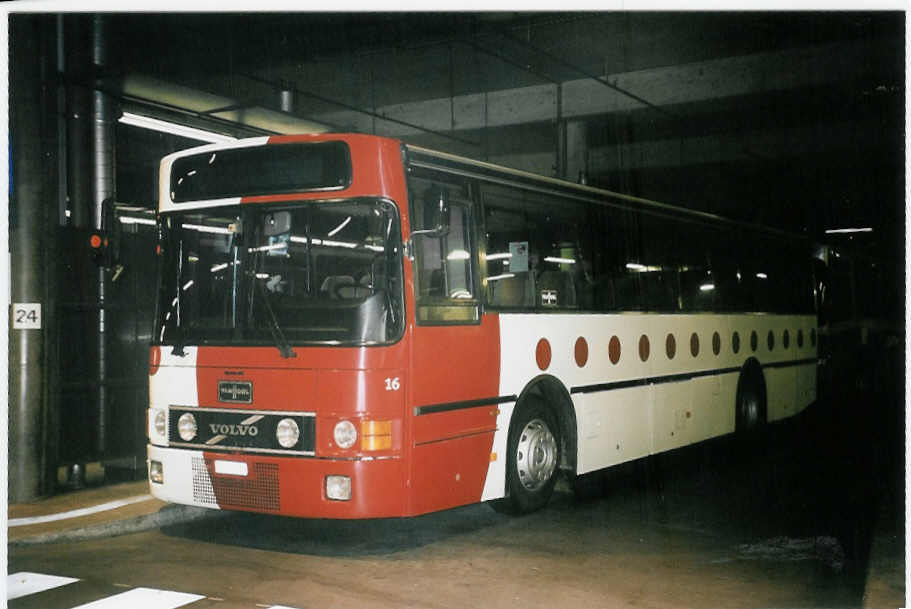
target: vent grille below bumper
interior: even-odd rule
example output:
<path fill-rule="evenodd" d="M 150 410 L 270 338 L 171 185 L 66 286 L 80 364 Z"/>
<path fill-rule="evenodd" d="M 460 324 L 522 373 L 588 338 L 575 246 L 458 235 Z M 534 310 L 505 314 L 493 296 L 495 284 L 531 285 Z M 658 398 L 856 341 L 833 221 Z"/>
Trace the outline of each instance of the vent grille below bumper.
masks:
<path fill-rule="evenodd" d="M 194 457 L 192 466 L 193 472 L 193 501 L 214 507 L 229 508 L 243 508 L 264 511 L 280 511 L 280 488 L 278 470 L 278 465 L 273 463 L 252 463 L 250 475 L 243 477 L 215 474 L 212 461 Z"/>

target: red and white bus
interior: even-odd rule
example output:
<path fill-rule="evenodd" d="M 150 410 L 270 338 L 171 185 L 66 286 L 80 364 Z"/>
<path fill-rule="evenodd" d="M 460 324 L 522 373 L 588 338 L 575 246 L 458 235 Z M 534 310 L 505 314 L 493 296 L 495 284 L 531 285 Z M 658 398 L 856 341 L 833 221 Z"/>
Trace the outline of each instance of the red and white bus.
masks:
<path fill-rule="evenodd" d="M 151 354 L 148 463 L 152 494 L 168 502 L 305 517 L 352 518 L 411 516 L 490 499 L 521 513 L 539 508 L 549 500 L 558 474 L 572 477 L 729 433 L 746 431 L 795 414 L 815 401 L 817 356 L 814 290 L 808 244 L 799 238 L 706 214 L 427 150 L 376 136 L 328 134 L 256 138 L 189 149 L 162 159 L 159 186 L 159 304 Z"/>

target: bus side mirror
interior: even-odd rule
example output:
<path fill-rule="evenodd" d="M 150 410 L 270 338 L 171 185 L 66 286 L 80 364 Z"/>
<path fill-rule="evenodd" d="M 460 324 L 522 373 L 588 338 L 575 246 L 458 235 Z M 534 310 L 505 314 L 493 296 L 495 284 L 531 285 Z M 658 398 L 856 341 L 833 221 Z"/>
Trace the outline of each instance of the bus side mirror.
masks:
<path fill-rule="evenodd" d="M 424 236 L 438 238 L 446 236 L 450 229 L 450 210 L 448 194 L 445 189 L 441 188 L 430 192 L 425 200 L 424 210 L 425 224 L 434 228 L 423 229 L 412 231 L 406 244 L 406 256 L 411 257 L 413 250 L 413 240 L 415 236 Z"/>
<path fill-rule="evenodd" d="M 814 258 L 813 272 L 815 304 L 819 326 L 824 326 L 829 323 L 831 316 L 831 296 L 829 288 L 831 281 L 831 272 L 825 262 L 818 258 Z"/>

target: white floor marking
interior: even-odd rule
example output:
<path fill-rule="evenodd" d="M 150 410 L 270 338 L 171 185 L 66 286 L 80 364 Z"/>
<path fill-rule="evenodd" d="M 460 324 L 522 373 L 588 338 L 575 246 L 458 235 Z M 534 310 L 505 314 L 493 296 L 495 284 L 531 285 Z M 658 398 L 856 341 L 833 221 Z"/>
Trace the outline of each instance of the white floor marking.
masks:
<path fill-rule="evenodd" d="M 7 600 L 10 600 L 51 589 L 79 581 L 77 578 L 66 577 L 27 572 L 19 572 L 17 573 L 8 575 L 6 583 L 7 591 Z"/>
<path fill-rule="evenodd" d="M 109 510 L 153 499 L 151 495 L 146 494 L 129 498 L 64 512 L 42 516 L 29 517 L 12 519 L 8 520 L 8 526 L 13 527 L 37 524 L 78 517 Z"/>
<path fill-rule="evenodd" d="M 125 608 L 136 609 L 175 609 L 206 597 L 201 595 L 146 588 L 141 587 L 75 607 L 72 609 L 121 609 Z"/>

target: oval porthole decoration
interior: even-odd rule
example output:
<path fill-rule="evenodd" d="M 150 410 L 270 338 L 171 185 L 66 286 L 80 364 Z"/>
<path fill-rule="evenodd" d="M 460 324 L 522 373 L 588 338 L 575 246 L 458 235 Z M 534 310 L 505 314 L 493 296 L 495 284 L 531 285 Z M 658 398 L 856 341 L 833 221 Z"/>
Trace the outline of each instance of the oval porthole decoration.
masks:
<path fill-rule="evenodd" d="M 714 355 L 717 356 L 720 354 L 721 346 L 721 339 L 720 335 L 717 331 L 713 333 L 712 340 L 712 347 Z"/>
<path fill-rule="evenodd" d="M 538 341 L 535 355 L 537 364 L 540 370 L 545 371 L 550 365 L 552 354 L 550 345 L 548 340 L 543 338 Z"/>
<path fill-rule="evenodd" d="M 696 332 L 692 332 L 690 340 L 690 350 L 693 357 L 697 357 L 699 354 L 700 347 L 698 334 Z"/>
<path fill-rule="evenodd" d="M 616 364 L 619 362 L 621 354 L 621 344 L 619 338 L 615 335 L 610 338 L 608 349 L 609 355 L 610 360 L 612 364 Z"/>
<path fill-rule="evenodd" d="M 736 330 L 732 336 L 732 350 L 734 354 L 739 353 L 740 345 L 740 338 L 739 334 Z"/>
<path fill-rule="evenodd" d="M 643 334 L 640 338 L 639 343 L 639 355 L 642 362 L 646 362 L 648 360 L 650 353 L 650 343 L 647 335 Z"/>
<path fill-rule="evenodd" d="M 789 332 L 786 328 L 783 332 L 782 341 L 782 345 L 784 349 L 788 349 L 789 347 L 790 341 L 790 337 Z"/>
<path fill-rule="evenodd" d="M 582 337 L 578 337 L 575 343 L 574 355 L 577 366 L 581 368 L 585 366 L 587 362 L 589 354 L 587 341 Z"/>
<path fill-rule="evenodd" d="M 672 360 L 675 356 L 676 352 L 676 341 L 673 334 L 669 333 L 666 339 L 666 352 L 668 359 Z"/>
<path fill-rule="evenodd" d="M 774 349 L 775 343 L 775 336 L 774 331 L 770 330 L 767 335 L 767 342 L 768 350 L 771 351 Z"/>
<path fill-rule="evenodd" d="M 752 331 L 751 333 L 750 342 L 751 349 L 754 353 L 757 350 L 758 346 L 758 336 L 756 331 Z"/>
<path fill-rule="evenodd" d="M 797 344 L 798 348 L 803 348 L 804 344 L 804 335 L 802 329 L 799 329 L 797 333 Z"/>

